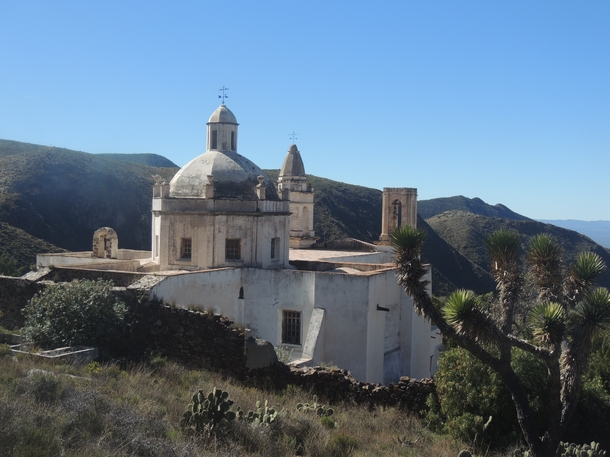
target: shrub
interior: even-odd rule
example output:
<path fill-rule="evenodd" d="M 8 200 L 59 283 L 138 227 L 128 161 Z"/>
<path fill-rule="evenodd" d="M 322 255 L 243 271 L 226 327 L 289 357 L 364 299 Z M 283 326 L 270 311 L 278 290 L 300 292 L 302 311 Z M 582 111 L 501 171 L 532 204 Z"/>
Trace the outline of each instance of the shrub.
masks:
<path fill-rule="evenodd" d="M 439 362 L 439 368 L 435 376 L 437 396 L 431 396 L 427 402 L 430 409 L 426 417 L 429 424 L 436 430 L 451 434 L 454 438 L 476 445 L 486 444 L 496 449 L 518 440 L 520 433 L 515 410 L 510 394 L 495 372 L 476 359 L 463 348 L 454 348 L 445 352 Z M 544 411 L 546 399 L 544 388 L 545 368 L 543 364 L 528 354 L 518 350 L 513 350 L 513 365 L 516 373 L 521 377 L 531 395 L 530 401 L 535 412 Z"/>
<path fill-rule="evenodd" d="M 21 276 L 26 268 L 23 267 L 18 267 L 15 259 L 10 256 L 6 253 L 0 254 L 0 275 L 11 276 Z"/>
<path fill-rule="evenodd" d="M 351 456 L 358 447 L 358 443 L 357 439 L 352 436 L 348 435 L 341 434 L 333 437 L 328 449 L 330 456 L 335 457 L 347 457 Z"/>
<path fill-rule="evenodd" d="M 63 283 L 51 286 L 33 297 L 24 309 L 25 325 L 22 333 L 26 341 L 34 342 L 42 348 L 48 348 L 78 345 L 89 345 L 98 346 L 102 350 L 115 346 L 126 329 L 128 311 L 126 305 L 112 293 L 112 282 L 106 281 L 76 280 L 70 283 Z"/>

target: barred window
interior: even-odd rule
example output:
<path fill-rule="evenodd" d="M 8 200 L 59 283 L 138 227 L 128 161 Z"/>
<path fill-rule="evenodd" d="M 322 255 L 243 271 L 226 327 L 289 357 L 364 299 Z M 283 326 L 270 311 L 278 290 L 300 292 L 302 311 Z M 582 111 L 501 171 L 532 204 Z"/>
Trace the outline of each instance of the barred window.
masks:
<path fill-rule="evenodd" d="M 181 240 L 180 251 L 180 257 L 183 259 L 191 259 L 192 253 L 192 239 L 190 238 L 182 238 Z"/>
<path fill-rule="evenodd" d="M 225 260 L 241 260 L 241 239 L 226 239 L 225 246 Z"/>
<path fill-rule="evenodd" d="M 301 336 L 301 313 L 294 311 L 283 311 L 282 339 L 282 344 L 289 344 L 300 345 L 301 343 L 300 334 Z"/>
<path fill-rule="evenodd" d="M 279 257 L 280 242 L 280 238 L 276 237 L 271 239 L 271 259 L 275 259 Z"/>

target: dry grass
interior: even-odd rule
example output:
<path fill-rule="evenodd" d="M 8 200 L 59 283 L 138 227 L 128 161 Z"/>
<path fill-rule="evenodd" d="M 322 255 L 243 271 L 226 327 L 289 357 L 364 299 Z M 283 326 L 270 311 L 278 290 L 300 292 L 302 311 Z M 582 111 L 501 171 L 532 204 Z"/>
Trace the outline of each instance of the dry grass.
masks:
<path fill-rule="evenodd" d="M 315 414 L 296 411 L 296 403 L 312 401 L 312 394 L 291 386 L 283 392 L 271 393 L 242 386 L 213 372 L 188 370 L 180 365 L 158 358 L 151 359 L 149 363 L 123 367 L 112 365 L 77 367 L 5 356 L 0 357 L 0 455 L 8 457 L 97 456 L 260 456 L 277 457 L 294 455 L 328 457 L 400 456 L 455 457 L 463 446 L 449 438 L 435 435 L 423 428 L 417 419 L 397 409 L 378 409 L 372 410 L 347 404 L 334 405 L 335 413 L 330 420 L 322 421 Z M 210 392 L 215 386 L 228 391 L 232 400 L 244 410 L 254 409 L 256 401 L 267 399 L 279 412 L 277 422 L 268 427 L 254 426 L 244 422 L 229 423 L 214 432 L 195 437 L 184 432 L 178 424 L 193 392 L 199 389 Z"/>

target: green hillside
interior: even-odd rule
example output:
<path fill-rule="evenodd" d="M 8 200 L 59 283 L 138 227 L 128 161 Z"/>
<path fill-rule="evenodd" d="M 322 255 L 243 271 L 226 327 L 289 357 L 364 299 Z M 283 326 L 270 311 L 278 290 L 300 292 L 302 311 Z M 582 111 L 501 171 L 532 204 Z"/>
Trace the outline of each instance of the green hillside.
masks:
<path fill-rule="evenodd" d="M 64 250 L 45 241 L 34 237 L 22 230 L 11 226 L 0 221 L 0 255 L 6 254 L 14 260 L 18 268 L 26 268 L 36 263 L 36 254 L 45 252 L 52 253 L 63 252 Z"/>
<path fill-rule="evenodd" d="M 152 195 L 153 175 L 159 174 L 169 179 L 177 169 L 160 168 L 116 160 L 101 156 L 59 148 L 33 145 L 0 139 L 0 221 L 21 229 L 33 236 L 69 250 L 85 250 L 91 248 L 91 241 L 94 231 L 103 226 L 113 227 L 118 233 L 120 246 L 124 248 L 144 249 L 150 247 L 150 211 Z"/>
<path fill-rule="evenodd" d="M 346 238 L 355 238 L 363 241 L 372 242 L 378 240 L 381 229 L 382 192 L 376 189 L 339 182 L 319 177 L 308 175 L 308 182 L 314 186 L 315 194 L 314 229 L 317 237 L 323 242 Z M 280 170 L 264 170 L 272 181 L 276 181 Z"/>
<path fill-rule="evenodd" d="M 520 220 L 528 220 L 530 219 L 514 212 L 502 204 L 490 205 L 479 198 L 470 199 L 462 196 L 449 197 L 418 201 L 418 213 L 425 219 L 450 211 L 460 210 L 466 212 L 491 217 L 495 217 Z"/>
<path fill-rule="evenodd" d="M 157 154 L 149 154 L 145 153 L 137 154 L 122 154 L 103 153 L 95 155 L 114 160 L 129 162 L 148 166 L 170 168 L 179 168 L 176 164 L 164 157 Z"/>
<path fill-rule="evenodd" d="M 487 235 L 501 228 L 510 228 L 521 234 L 524 249 L 532 236 L 543 233 L 547 233 L 555 237 L 563 247 L 564 253 L 564 261 L 568 263 L 581 251 L 591 251 L 597 253 L 610 267 L 610 251 L 604 248 L 585 236 L 573 231 L 531 220 L 518 220 L 489 217 L 462 211 L 449 211 L 426 220 L 433 231 L 466 258 L 479 267 L 489 272 L 489 259 L 483 245 L 483 241 Z M 599 284 L 610 288 L 610 270 L 606 270 L 599 278 Z"/>

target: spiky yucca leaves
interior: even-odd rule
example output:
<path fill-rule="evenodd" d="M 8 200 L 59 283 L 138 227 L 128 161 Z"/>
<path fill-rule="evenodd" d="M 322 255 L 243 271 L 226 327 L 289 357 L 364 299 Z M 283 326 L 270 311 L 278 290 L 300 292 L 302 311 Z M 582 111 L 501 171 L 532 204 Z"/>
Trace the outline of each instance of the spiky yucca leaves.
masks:
<path fill-rule="evenodd" d="M 540 234 L 531 238 L 527 251 L 527 259 L 531 269 L 533 277 L 539 290 L 539 295 L 538 300 L 541 302 L 561 300 L 562 268 L 562 251 L 561 247 L 555 239 L 551 235 L 545 234 Z"/>
<path fill-rule="evenodd" d="M 500 275 L 505 271 L 511 271 L 518 267 L 521 242 L 519 235 L 516 231 L 508 229 L 501 229 L 487 236 L 484 242 L 487 251 L 491 259 L 491 271 L 494 276 Z"/>
<path fill-rule="evenodd" d="M 588 338 L 592 338 L 596 332 L 610 325 L 610 294 L 606 288 L 598 288 L 586 294 L 582 302 L 575 308 L 574 323 L 575 332 L 578 332 L 578 336 L 583 337 L 584 332 Z"/>
<path fill-rule="evenodd" d="M 395 250 L 395 262 L 398 270 L 397 275 L 399 284 L 403 286 L 414 299 L 414 305 L 418 313 L 430 317 L 430 313 L 434 313 L 432 303 L 426 289 L 429 281 L 423 279 L 427 272 L 427 270 L 422 263 L 420 258 L 427 234 L 424 230 L 409 225 L 405 225 L 391 232 L 390 240 Z"/>
<path fill-rule="evenodd" d="M 420 256 L 427 236 L 425 231 L 409 225 L 404 225 L 391 233 L 391 242 L 396 251 L 396 256 L 397 262 L 413 259 Z"/>
<path fill-rule="evenodd" d="M 590 289 L 594 285 L 596 280 L 606 267 L 600 256 L 592 252 L 581 252 L 570 267 L 564 286 L 564 293 L 567 303 L 572 307 L 582 299 L 582 298 Z"/>
<path fill-rule="evenodd" d="M 486 312 L 481 309 L 480 300 L 474 292 L 469 290 L 457 290 L 450 295 L 442 309 L 442 313 L 448 324 L 452 326 L 458 334 L 473 336 L 479 341 L 484 342 L 489 342 L 497 340 L 497 329 Z"/>
<path fill-rule="evenodd" d="M 497 288 L 499 292 L 499 301 L 502 311 L 502 317 L 500 323 L 500 327 L 505 334 L 510 334 L 512 329 L 515 304 L 519 298 L 522 289 L 523 283 L 519 260 L 520 256 L 521 244 L 519 235 L 516 231 L 508 229 L 501 229 L 489 235 L 485 240 L 485 246 L 491 259 L 491 272 L 497 283 Z M 511 353 L 509 348 L 505 347 L 502 356 L 510 361 Z"/>
<path fill-rule="evenodd" d="M 559 304 L 551 302 L 547 302 L 535 306 L 530 312 L 530 319 L 534 338 L 545 345 L 556 345 L 560 344 L 565 334 L 566 326 L 566 315 L 563 307 Z"/>

